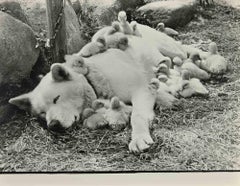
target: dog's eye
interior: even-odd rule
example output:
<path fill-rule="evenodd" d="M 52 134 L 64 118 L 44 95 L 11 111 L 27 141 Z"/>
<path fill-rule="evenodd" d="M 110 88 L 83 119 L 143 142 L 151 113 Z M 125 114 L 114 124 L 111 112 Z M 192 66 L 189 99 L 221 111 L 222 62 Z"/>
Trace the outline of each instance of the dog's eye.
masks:
<path fill-rule="evenodd" d="M 60 97 L 60 95 L 59 95 L 53 99 L 53 104 L 56 104 L 58 100 Z"/>

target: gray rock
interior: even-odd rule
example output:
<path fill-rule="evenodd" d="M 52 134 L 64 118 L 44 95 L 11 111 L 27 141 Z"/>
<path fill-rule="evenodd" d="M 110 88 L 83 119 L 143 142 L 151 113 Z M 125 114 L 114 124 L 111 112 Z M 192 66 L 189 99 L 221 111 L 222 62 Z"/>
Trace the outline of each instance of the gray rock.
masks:
<path fill-rule="evenodd" d="M 29 77 L 31 71 L 39 55 L 39 49 L 35 48 L 36 44 L 36 40 L 33 32 L 31 28 L 27 25 L 7 14 L 0 11 L 0 55 L 0 67 L 1 65 L 0 72 L 0 86 L 6 84 L 14 84 L 21 83 L 22 80 Z"/>
<path fill-rule="evenodd" d="M 152 25 L 156 26 L 159 22 L 163 22 L 167 27 L 175 28 L 178 27 L 182 27 L 189 23 L 194 17 L 194 16 L 197 12 L 197 7 L 196 9 L 197 4 L 197 0 L 173 0 L 169 1 L 160 1 L 149 3 L 139 8 L 137 11 L 144 17 L 151 20 L 152 24 Z"/>
<path fill-rule="evenodd" d="M 24 12 L 19 3 L 20 2 L 18 2 L 14 0 L 5 0 L 1 2 L 0 3 L 0 10 L 4 12 L 9 14 L 10 15 L 26 24 L 30 25 L 28 20 Z"/>
<path fill-rule="evenodd" d="M 71 6 L 67 5 L 66 5 L 64 9 L 65 17 L 66 28 L 67 46 L 67 52 L 68 54 L 72 54 L 80 51 L 80 50 L 86 43 L 86 42 L 81 36 L 81 34 L 79 22 L 76 14 L 74 10 Z"/>
<path fill-rule="evenodd" d="M 92 0 L 80 0 L 82 7 L 83 12 L 87 13 L 89 17 L 90 17 L 95 21 L 97 22 L 97 25 L 101 26 L 106 25 L 110 25 L 112 21 L 116 20 L 117 18 L 118 12 L 122 10 L 126 11 L 129 9 L 135 9 L 135 8 L 143 5 L 144 4 L 144 0 L 109 0 L 101 1 L 101 3 L 98 2 L 100 1 Z"/>

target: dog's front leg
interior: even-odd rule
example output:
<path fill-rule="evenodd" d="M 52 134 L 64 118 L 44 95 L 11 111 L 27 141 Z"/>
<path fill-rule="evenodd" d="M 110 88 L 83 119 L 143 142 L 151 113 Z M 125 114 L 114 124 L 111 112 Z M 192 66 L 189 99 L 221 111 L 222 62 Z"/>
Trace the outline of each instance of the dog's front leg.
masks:
<path fill-rule="evenodd" d="M 132 133 L 131 137 L 131 141 L 129 145 L 129 150 L 132 152 L 136 153 L 144 151 L 144 150 L 149 148 L 152 143 L 153 145 L 153 141 L 150 135 L 149 126 L 149 125 L 152 121 L 154 117 L 154 111 L 153 111 L 155 100 L 155 96 L 150 90 L 146 88 L 146 89 L 138 91 L 139 92 L 132 96 L 132 102 L 133 108 L 131 118 Z"/>

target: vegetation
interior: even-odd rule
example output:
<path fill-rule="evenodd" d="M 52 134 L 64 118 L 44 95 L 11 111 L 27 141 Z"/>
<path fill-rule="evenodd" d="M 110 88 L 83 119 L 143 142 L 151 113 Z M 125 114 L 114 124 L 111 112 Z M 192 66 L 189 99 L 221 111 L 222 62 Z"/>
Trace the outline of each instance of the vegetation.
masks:
<path fill-rule="evenodd" d="M 129 153 L 128 148 L 128 144 L 130 140 L 130 128 L 126 128 L 123 132 L 118 132 L 107 129 L 92 131 L 82 127 L 82 123 L 78 123 L 63 135 L 56 135 L 43 128 L 40 121 L 24 112 L 19 112 L 12 117 L 10 122 L 6 123 L 0 125 L 0 172 L 33 172 L 100 171 L 192 171 L 233 170 L 239 170 L 240 144 L 239 127 L 240 129 L 240 65 L 239 61 L 240 55 L 240 26 L 239 22 L 240 18 L 240 10 L 224 6 L 216 5 L 216 6 L 205 9 L 200 16 L 193 21 L 187 26 L 178 30 L 180 34 L 179 38 L 186 44 L 194 44 L 206 51 L 208 45 L 212 40 L 218 44 L 220 53 L 228 60 L 232 67 L 232 73 L 225 75 L 222 79 L 218 79 L 205 83 L 210 92 L 209 98 L 194 97 L 189 99 L 181 99 L 181 107 L 176 110 L 168 110 L 156 111 L 157 114 L 152 127 L 152 135 L 155 143 L 147 152 L 136 155 Z"/>

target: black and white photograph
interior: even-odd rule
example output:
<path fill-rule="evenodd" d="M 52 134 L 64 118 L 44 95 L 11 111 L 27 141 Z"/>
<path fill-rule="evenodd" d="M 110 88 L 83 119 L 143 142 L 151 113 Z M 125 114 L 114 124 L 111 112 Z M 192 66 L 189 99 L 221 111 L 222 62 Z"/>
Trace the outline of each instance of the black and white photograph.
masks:
<path fill-rule="evenodd" d="M 157 173 L 230 172 L 240 171 L 240 4 L 240 0 L 0 0 L 0 174 L 29 173 L 88 173 L 92 174 L 103 173 L 109 174 L 148 173 Z"/>

